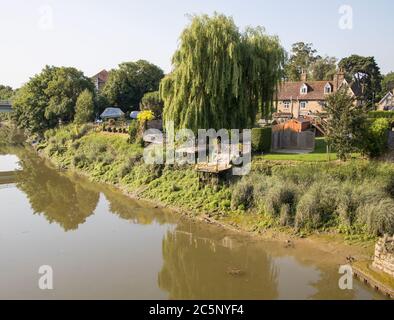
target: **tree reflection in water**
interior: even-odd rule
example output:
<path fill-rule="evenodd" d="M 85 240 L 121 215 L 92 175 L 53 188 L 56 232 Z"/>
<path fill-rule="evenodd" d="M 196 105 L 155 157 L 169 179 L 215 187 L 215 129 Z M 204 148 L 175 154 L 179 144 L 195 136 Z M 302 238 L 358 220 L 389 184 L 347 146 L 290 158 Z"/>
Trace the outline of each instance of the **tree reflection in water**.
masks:
<path fill-rule="evenodd" d="M 164 264 L 159 276 L 158 282 L 161 289 L 168 291 L 171 299 L 274 299 L 278 297 L 278 274 L 270 256 L 263 251 L 243 245 L 221 233 L 216 227 L 213 229 L 206 225 L 202 226 L 191 222 L 180 222 L 175 231 L 169 231 L 163 241 L 163 254 Z"/>
<path fill-rule="evenodd" d="M 84 223 L 89 216 L 93 214 L 99 199 L 99 193 L 88 189 L 79 184 L 74 182 L 67 176 L 62 174 L 46 165 L 44 161 L 28 151 L 22 150 L 17 153 L 20 159 L 22 170 L 17 173 L 17 187 L 27 195 L 32 208 L 36 214 L 42 214 L 51 223 L 57 223 L 66 231 L 77 230 L 80 225 Z"/>

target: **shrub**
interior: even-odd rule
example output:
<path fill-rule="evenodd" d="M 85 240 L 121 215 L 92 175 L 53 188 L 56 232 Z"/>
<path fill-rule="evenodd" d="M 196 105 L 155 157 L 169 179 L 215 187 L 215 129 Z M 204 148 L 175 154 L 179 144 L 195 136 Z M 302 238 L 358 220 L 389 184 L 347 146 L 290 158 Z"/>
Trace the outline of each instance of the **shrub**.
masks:
<path fill-rule="evenodd" d="M 357 213 L 359 221 L 367 226 L 369 232 L 374 235 L 379 236 L 386 234 L 394 234 L 394 200 L 390 199 L 379 199 L 373 202 L 368 202 L 359 208 Z"/>
<path fill-rule="evenodd" d="M 378 118 L 373 121 L 367 128 L 365 134 L 366 135 L 363 141 L 363 149 L 364 153 L 371 157 L 377 157 L 381 155 L 387 149 L 388 145 L 388 132 L 390 127 L 391 121 L 386 118 Z"/>
<path fill-rule="evenodd" d="M 132 121 L 129 127 L 129 139 L 130 143 L 132 143 L 136 142 L 139 131 L 139 123 L 136 121 Z"/>
<path fill-rule="evenodd" d="M 277 179 L 273 185 L 268 191 L 264 198 L 265 208 L 266 213 L 275 217 L 280 217 L 283 206 L 288 206 L 289 212 L 287 213 L 291 214 L 295 212 L 295 208 L 297 201 L 297 188 L 293 184 L 286 181 Z"/>
<path fill-rule="evenodd" d="M 270 127 L 267 127 L 263 128 L 256 128 L 252 129 L 252 148 L 253 152 L 257 153 L 260 152 L 270 152 L 271 148 L 272 136 L 272 128 Z"/>
<path fill-rule="evenodd" d="M 231 203 L 231 207 L 235 210 L 241 207 L 247 209 L 245 208 L 250 208 L 253 204 L 253 193 L 254 189 L 253 185 L 250 180 L 251 179 L 243 179 L 235 185 L 232 192 Z"/>
<path fill-rule="evenodd" d="M 304 229 L 309 230 L 318 229 L 331 223 L 335 217 L 337 206 L 337 195 L 339 191 L 339 188 L 337 184 L 329 181 L 324 181 L 322 182 L 317 182 L 311 186 L 309 190 L 301 197 L 297 207 L 297 211 L 295 219 L 295 225 L 298 230 Z"/>
<path fill-rule="evenodd" d="M 93 95 L 90 91 L 86 89 L 79 96 L 76 103 L 76 106 L 74 122 L 78 124 L 83 124 L 88 122 L 92 120 L 94 115 L 94 100 Z"/>
<path fill-rule="evenodd" d="M 385 118 L 388 119 L 394 119 L 394 112 L 390 111 L 372 111 L 368 113 L 368 117 L 371 119 Z"/>
<path fill-rule="evenodd" d="M 150 92 L 145 94 L 141 101 L 140 107 L 141 111 L 149 110 L 152 111 L 157 118 L 161 118 L 164 106 L 164 104 L 162 100 L 158 91 L 154 92 Z"/>

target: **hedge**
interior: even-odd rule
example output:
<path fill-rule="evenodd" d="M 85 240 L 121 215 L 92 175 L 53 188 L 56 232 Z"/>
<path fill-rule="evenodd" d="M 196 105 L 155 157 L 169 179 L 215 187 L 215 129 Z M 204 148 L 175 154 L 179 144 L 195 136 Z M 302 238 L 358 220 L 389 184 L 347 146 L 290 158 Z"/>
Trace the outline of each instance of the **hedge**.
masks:
<path fill-rule="evenodd" d="M 393 119 L 394 121 L 394 112 L 392 111 L 372 111 L 368 113 L 369 118 L 376 119 L 380 118 Z"/>
<path fill-rule="evenodd" d="M 252 129 L 252 149 L 254 153 L 263 152 L 267 153 L 271 151 L 272 134 L 272 128 L 270 127 L 265 127 L 263 128 L 256 128 Z"/>

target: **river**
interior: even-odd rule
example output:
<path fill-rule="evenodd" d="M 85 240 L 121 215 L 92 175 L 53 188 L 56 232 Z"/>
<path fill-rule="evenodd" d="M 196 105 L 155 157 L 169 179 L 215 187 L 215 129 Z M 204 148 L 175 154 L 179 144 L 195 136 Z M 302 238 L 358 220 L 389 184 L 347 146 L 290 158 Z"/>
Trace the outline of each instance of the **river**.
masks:
<path fill-rule="evenodd" d="M 380 295 L 355 280 L 354 289 L 350 291 L 340 291 L 338 268 L 326 253 L 309 246 L 286 248 L 282 242 L 264 241 L 230 232 L 216 226 L 191 221 L 167 210 L 154 208 L 149 204 L 131 199 L 111 187 L 91 182 L 73 173 L 59 171 L 26 148 L 0 147 L 0 299 L 267 299 L 383 299 Z M 41 277 L 38 270 L 42 266 L 50 266 L 53 271 L 53 290 L 41 290 L 38 284 Z"/>

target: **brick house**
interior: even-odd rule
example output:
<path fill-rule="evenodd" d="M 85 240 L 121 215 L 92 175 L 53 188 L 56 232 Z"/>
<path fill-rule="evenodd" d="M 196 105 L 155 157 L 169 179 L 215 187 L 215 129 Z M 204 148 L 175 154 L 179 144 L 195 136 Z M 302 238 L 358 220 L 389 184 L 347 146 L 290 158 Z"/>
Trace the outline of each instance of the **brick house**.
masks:
<path fill-rule="evenodd" d="M 102 90 L 108 79 L 109 73 L 107 70 L 103 70 L 99 72 L 99 73 L 92 77 L 91 78 L 98 92 Z"/>
<path fill-rule="evenodd" d="M 297 119 L 301 117 L 316 115 L 320 116 L 325 114 L 326 97 L 336 92 L 341 88 L 345 86 L 348 88 L 349 95 L 356 98 L 356 104 L 358 105 L 362 103 L 361 96 L 361 91 L 355 83 L 349 84 L 343 72 L 340 71 L 335 75 L 333 80 L 319 81 L 308 81 L 306 73 L 303 73 L 301 81 L 293 82 L 288 81 L 281 84 L 279 88 L 277 99 L 277 112 L 273 117 L 285 119 L 292 118 Z"/>
<path fill-rule="evenodd" d="M 394 111 L 394 88 L 393 90 L 388 92 L 382 99 L 378 104 L 378 110 L 381 111 Z"/>

